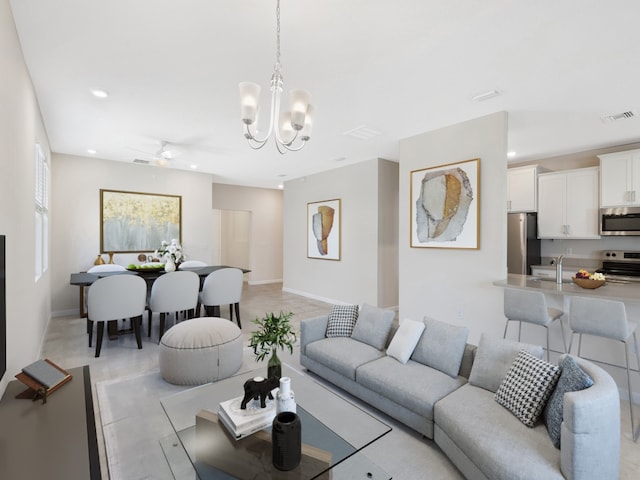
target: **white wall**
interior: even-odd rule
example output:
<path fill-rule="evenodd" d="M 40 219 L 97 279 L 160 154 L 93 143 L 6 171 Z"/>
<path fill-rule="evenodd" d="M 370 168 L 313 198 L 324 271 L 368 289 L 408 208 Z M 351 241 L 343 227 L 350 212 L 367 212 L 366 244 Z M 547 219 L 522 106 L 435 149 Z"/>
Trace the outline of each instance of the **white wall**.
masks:
<path fill-rule="evenodd" d="M 507 113 L 501 112 L 406 139 L 400 141 L 400 205 L 399 252 L 400 318 L 422 319 L 425 315 L 449 323 L 469 326 L 470 332 L 469 341 L 476 344 L 482 332 L 495 336 L 501 336 L 504 325 L 502 289 L 492 285 L 493 281 L 504 278 L 506 274 L 506 185 Z M 467 160 L 480 157 L 480 248 L 476 250 L 429 248 L 411 248 L 409 240 L 410 226 L 410 171 Z"/>
<path fill-rule="evenodd" d="M 230 210 L 251 212 L 249 266 L 251 272 L 247 274 L 250 284 L 256 284 L 278 282 L 282 280 L 283 246 L 283 219 L 282 215 L 283 205 L 282 190 L 238 186 L 214 183 L 213 188 L 213 208 L 221 210 Z"/>
<path fill-rule="evenodd" d="M 0 5 L 0 70 L 2 77 L 0 84 L 0 234 L 6 235 L 7 360 L 7 370 L 0 383 L 0 396 L 4 391 L 7 384 L 21 368 L 37 359 L 50 315 L 50 274 L 46 271 L 36 284 L 34 277 L 35 219 L 35 178 L 34 174 L 35 144 L 39 142 L 46 156 L 50 157 L 48 141 L 28 72 L 25 65 L 8 0 L 1 0 Z"/>
<path fill-rule="evenodd" d="M 211 194 L 213 179 L 211 175 L 179 170 L 66 155 L 53 154 L 52 200 L 53 204 L 52 217 L 53 230 L 52 235 L 51 273 L 52 277 L 52 308 L 54 315 L 76 313 L 78 309 L 78 287 L 69 285 L 70 273 L 88 270 L 100 252 L 100 189 L 107 189 L 149 193 L 182 195 L 182 247 L 188 258 L 197 259 L 210 263 L 214 261 L 214 253 L 219 247 L 213 232 L 213 210 L 211 204 Z M 113 262 L 125 266 L 138 261 L 136 254 L 115 254 Z M 103 254 L 103 259 L 107 260 L 108 256 Z"/>
<path fill-rule="evenodd" d="M 334 303 L 363 303 L 383 307 L 395 307 L 397 303 L 397 285 L 395 276 L 397 271 L 396 239 L 397 231 L 397 215 L 391 211 L 397 204 L 397 163 L 379 159 L 375 159 L 285 182 L 284 202 L 285 228 L 284 246 L 285 250 L 283 290 Z M 341 261 L 307 258 L 307 203 L 335 199 L 341 199 Z M 391 230 L 381 233 L 381 228 Z"/>

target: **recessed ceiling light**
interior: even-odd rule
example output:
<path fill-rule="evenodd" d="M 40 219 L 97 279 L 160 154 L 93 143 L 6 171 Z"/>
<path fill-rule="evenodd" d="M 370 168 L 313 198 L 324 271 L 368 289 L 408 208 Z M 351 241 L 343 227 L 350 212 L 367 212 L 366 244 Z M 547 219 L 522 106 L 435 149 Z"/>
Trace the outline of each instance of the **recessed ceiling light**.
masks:
<path fill-rule="evenodd" d="M 107 91 L 99 89 L 92 89 L 91 92 L 95 97 L 100 98 L 107 98 L 109 95 Z"/>
<path fill-rule="evenodd" d="M 96 154 L 97 152 L 96 150 L 92 149 L 88 149 L 87 152 L 88 153 L 92 155 Z"/>
<path fill-rule="evenodd" d="M 484 92 L 479 93 L 471 97 L 471 100 L 477 102 L 484 101 L 495 97 L 501 95 L 500 91 L 496 89 L 492 89 Z"/>
<path fill-rule="evenodd" d="M 346 157 L 339 157 L 334 160 L 334 161 L 338 162 L 342 162 L 342 161 L 346 160 Z"/>
<path fill-rule="evenodd" d="M 283 189 L 284 188 L 283 184 L 279 184 L 278 187 L 278 189 Z"/>
<path fill-rule="evenodd" d="M 512 158 L 516 156 L 516 152 L 514 151 L 509 151 L 507 154 L 508 159 L 509 158 Z"/>
<path fill-rule="evenodd" d="M 286 174 L 280 173 L 282 174 L 278 174 L 277 177 L 282 178 L 284 178 L 288 175 Z"/>
<path fill-rule="evenodd" d="M 196 169 L 199 167 L 195 164 L 192 164 L 191 163 L 190 168 L 195 170 Z"/>

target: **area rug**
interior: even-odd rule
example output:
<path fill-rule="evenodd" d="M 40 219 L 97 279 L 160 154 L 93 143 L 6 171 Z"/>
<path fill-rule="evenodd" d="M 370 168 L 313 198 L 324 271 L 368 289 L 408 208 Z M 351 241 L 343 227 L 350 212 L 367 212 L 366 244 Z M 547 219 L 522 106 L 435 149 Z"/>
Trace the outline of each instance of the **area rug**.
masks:
<path fill-rule="evenodd" d="M 171 385 L 163 380 L 159 371 L 152 371 L 143 374 L 96 383 L 96 388 L 105 443 L 110 480 L 174 480 L 173 475 L 165 457 L 159 441 L 175 434 L 160 403 L 161 399 L 192 387 Z M 314 376 L 319 382 L 384 422 L 392 426 L 392 431 L 363 450 L 364 454 L 395 479 L 409 479 L 424 478 L 427 471 L 428 478 L 446 480 L 463 478 L 434 443 L 331 385 Z M 245 348 L 243 365 L 238 373 L 257 368 L 250 350 Z M 299 353 L 296 348 L 293 355 L 282 360 L 295 368 L 301 369 L 297 360 Z"/>

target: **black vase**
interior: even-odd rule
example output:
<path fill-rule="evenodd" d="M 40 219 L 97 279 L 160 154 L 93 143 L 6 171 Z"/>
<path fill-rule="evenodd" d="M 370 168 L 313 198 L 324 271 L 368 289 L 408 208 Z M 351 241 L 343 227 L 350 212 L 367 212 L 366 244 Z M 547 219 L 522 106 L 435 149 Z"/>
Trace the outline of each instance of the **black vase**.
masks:
<path fill-rule="evenodd" d="M 275 418 L 272 425 L 272 444 L 273 452 L 272 456 L 273 464 L 278 470 L 288 471 L 294 469 L 299 465 L 301 457 L 301 424 L 299 416 L 295 413 L 291 412 L 281 412 Z"/>

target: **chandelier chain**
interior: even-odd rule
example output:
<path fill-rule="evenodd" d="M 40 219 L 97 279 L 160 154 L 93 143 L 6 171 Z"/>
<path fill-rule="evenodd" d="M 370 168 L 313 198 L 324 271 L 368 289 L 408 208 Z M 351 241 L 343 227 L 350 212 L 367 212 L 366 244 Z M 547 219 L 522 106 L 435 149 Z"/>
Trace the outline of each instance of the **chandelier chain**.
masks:
<path fill-rule="evenodd" d="M 280 57 L 281 53 L 280 40 L 280 0 L 277 0 L 276 16 L 277 24 L 277 28 L 276 33 L 277 41 L 276 64 L 276 69 L 279 73 L 280 69 Z"/>

